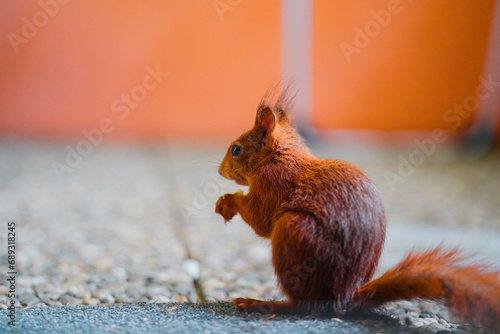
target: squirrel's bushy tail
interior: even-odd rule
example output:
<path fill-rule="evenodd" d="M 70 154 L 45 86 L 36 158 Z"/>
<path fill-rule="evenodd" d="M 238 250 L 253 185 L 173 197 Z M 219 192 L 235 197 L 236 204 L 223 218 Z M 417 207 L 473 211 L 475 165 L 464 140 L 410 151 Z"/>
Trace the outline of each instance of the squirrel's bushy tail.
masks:
<path fill-rule="evenodd" d="M 458 316 L 468 320 L 474 324 L 479 324 L 500 333 L 500 273 L 491 271 L 489 267 L 482 265 L 467 265 L 464 260 L 458 255 L 457 251 L 445 251 L 440 248 L 423 253 L 411 253 L 403 261 L 380 277 L 362 286 L 356 294 L 356 300 L 364 306 L 375 306 L 385 302 L 405 299 L 418 298 L 438 300 L 442 301 Z"/>

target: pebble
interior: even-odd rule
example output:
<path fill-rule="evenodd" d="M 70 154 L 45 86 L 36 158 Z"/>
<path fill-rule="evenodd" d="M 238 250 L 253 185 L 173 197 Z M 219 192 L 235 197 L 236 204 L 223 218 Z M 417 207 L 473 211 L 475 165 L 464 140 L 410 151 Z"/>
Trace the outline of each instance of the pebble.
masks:
<path fill-rule="evenodd" d="M 252 281 L 250 280 L 246 277 L 239 277 L 234 283 L 237 288 L 251 288 L 256 286 L 255 281 Z M 258 287 L 258 284 L 257 285 Z"/>
<path fill-rule="evenodd" d="M 115 302 L 115 303 L 119 303 L 128 304 L 133 302 L 133 299 L 127 296 L 123 295 L 123 296 L 116 297 Z"/>
<path fill-rule="evenodd" d="M 151 297 L 152 301 L 160 303 L 168 303 L 173 301 L 168 297 L 164 295 L 152 295 Z"/>
<path fill-rule="evenodd" d="M 73 299 L 67 300 L 67 302 L 63 305 L 71 306 L 75 306 L 82 305 L 83 301 L 82 299 L 75 298 Z"/>
<path fill-rule="evenodd" d="M 230 299 L 239 298 L 251 298 L 256 296 L 251 296 L 251 292 L 248 290 L 241 290 L 241 289 L 237 291 L 231 291 L 228 295 L 228 296 Z"/>
<path fill-rule="evenodd" d="M 176 298 L 176 301 L 180 303 L 184 303 L 188 302 L 188 298 L 186 296 L 180 295 Z"/>
<path fill-rule="evenodd" d="M 439 306 L 436 302 L 424 300 L 419 301 L 419 307 L 421 310 L 421 314 L 426 314 L 432 317 L 434 317 L 441 311 L 442 307 Z"/>
<path fill-rule="evenodd" d="M 60 302 L 64 305 L 68 304 L 71 301 L 78 298 L 76 298 L 73 294 L 70 294 L 68 293 L 63 295 L 57 300 Z"/>
<path fill-rule="evenodd" d="M 81 299 L 89 299 L 91 296 L 91 292 L 87 290 L 84 286 L 73 286 L 67 293 Z"/>
<path fill-rule="evenodd" d="M 47 287 L 41 287 L 37 288 L 38 294 L 42 300 L 56 300 L 60 298 L 66 291 L 66 290 L 51 286 Z"/>
<path fill-rule="evenodd" d="M 36 303 L 32 305 L 29 306 L 34 308 L 38 307 L 46 307 L 50 306 L 43 302 L 39 302 L 37 303 Z"/>
<path fill-rule="evenodd" d="M 97 298 L 90 298 L 88 299 L 83 299 L 82 304 L 85 305 L 99 305 L 101 301 Z"/>
<path fill-rule="evenodd" d="M 142 295 L 143 297 L 144 293 L 146 290 L 144 287 L 140 286 L 129 286 L 126 290 L 126 295 L 133 299 L 139 299 Z"/>
<path fill-rule="evenodd" d="M 423 320 L 424 319 L 421 319 L 413 317 L 408 317 L 408 315 L 405 319 L 405 324 L 409 326 L 410 327 L 416 328 L 419 327 L 426 325 L 425 324 Z"/>
<path fill-rule="evenodd" d="M 406 310 L 404 308 L 395 306 L 394 306 L 386 308 L 388 313 L 390 313 L 396 316 L 400 317 L 406 314 Z"/>
<path fill-rule="evenodd" d="M 63 306 L 63 303 L 61 301 L 48 299 L 43 299 L 45 300 L 42 300 L 45 304 L 51 307 L 58 307 Z"/>
<path fill-rule="evenodd" d="M 418 307 L 418 303 L 414 302 L 415 301 L 404 300 L 396 303 L 398 306 L 403 308 L 408 312 L 420 312 L 420 308 Z"/>
<path fill-rule="evenodd" d="M 435 333 L 440 331 L 443 330 L 447 329 L 447 327 L 439 323 L 432 323 L 430 324 L 425 326 L 425 328 L 428 332 Z"/>
<path fill-rule="evenodd" d="M 432 323 L 437 323 L 437 320 L 433 318 L 421 318 L 421 320 L 424 324 L 425 325 L 434 324 Z"/>
<path fill-rule="evenodd" d="M 103 303 L 110 304 L 114 304 L 116 300 L 113 296 L 108 294 L 109 295 L 105 295 L 100 298 L 101 302 Z"/>
<path fill-rule="evenodd" d="M 26 292 L 19 295 L 18 296 L 19 302 L 23 305 L 30 306 L 39 302 L 40 302 L 40 299 L 32 293 L 30 292 Z"/>
<path fill-rule="evenodd" d="M 221 280 L 214 277 L 211 277 L 203 281 L 203 286 L 204 290 L 208 292 L 218 289 L 222 289 L 226 288 L 227 284 L 222 281 Z"/>
<path fill-rule="evenodd" d="M 449 311 L 445 309 L 443 309 L 436 313 L 437 317 L 443 319 L 448 319 L 450 316 Z"/>
<path fill-rule="evenodd" d="M 183 264 L 184 269 L 193 280 L 195 280 L 199 279 L 200 275 L 200 266 L 199 262 L 193 259 L 186 259 Z"/>
<path fill-rule="evenodd" d="M 102 303 L 109 304 L 113 304 L 115 303 L 115 299 L 112 295 L 108 290 L 102 290 L 92 294 L 92 297 L 98 298 Z"/>
<path fill-rule="evenodd" d="M 126 281 L 127 277 L 127 273 L 125 269 L 120 267 L 117 267 L 112 270 L 112 274 L 118 279 L 118 281 L 122 282 Z"/>
<path fill-rule="evenodd" d="M 452 325 L 449 322 L 442 318 L 439 318 L 438 320 L 438 324 L 439 323 L 447 327 Z"/>
<path fill-rule="evenodd" d="M 168 272 L 164 271 L 159 271 L 154 277 L 154 281 L 158 283 L 168 283 L 170 276 Z"/>
<path fill-rule="evenodd" d="M 224 290 L 220 289 L 213 289 L 215 290 L 211 290 L 209 294 L 208 292 L 206 298 L 211 301 L 221 301 L 228 300 L 228 296 L 226 292 Z"/>
<path fill-rule="evenodd" d="M 233 271 L 228 271 L 221 273 L 221 276 L 220 276 L 223 281 L 232 281 L 236 279 L 238 277 L 238 273 L 237 273 Z"/>

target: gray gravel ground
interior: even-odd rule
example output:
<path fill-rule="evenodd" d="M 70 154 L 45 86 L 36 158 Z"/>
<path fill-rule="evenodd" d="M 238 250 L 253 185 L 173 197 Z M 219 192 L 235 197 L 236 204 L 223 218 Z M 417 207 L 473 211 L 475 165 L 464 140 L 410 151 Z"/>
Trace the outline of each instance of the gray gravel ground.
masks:
<path fill-rule="evenodd" d="M 103 308 L 67 307 L 82 305 L 113 305 L 121 303 L 178 303 L 178 310 L 194 313 L 217 306 L 225 310 L 217 315 L 225 317 L 230 312 L 228 304 L 191 304 L 184 306 L 183 302 L 212 301 L 227 301 L 235 297 L 274 299 L 283 298 L 276 286 L 270 261 L 270 252 L 267 242 L 256 237 L 250 228 L 237 217 L 227 225 L 213 212 L 216 199 L 225 192 L 235 192 L 239 188 L 217 176 L 216 171 L 226 147 L 147 147 L 128 145 L 100 145 L 59 182 L 52 166 L 54 161 L 64 163 L 67 152 L 64 145 L 2 141 L 0 145 L 0 217 L 4 231 L 0 231 L 0 249 L 6 249 L 7 221 L 16 221 L 16 269 L 18 273 L 16 287 L 18 313 L 35 317 L 53 312 L 56 318 L 68 313 L 83 326 L 80 316 Z M 391 190 L 383 173 L 397 171 L 399 156 L 408 157 L 408 151 L 371 150 L 354 155 L 351 150 L 316 147 L 316 153 L 323 157 L 333 157 L 353 162 L 365 170 L 381 190 L 388 215 L 388 238 L 380 266 L 381 272 L 401 259 L 408 250 L 417 247 L 427 248 L 439 245 L 459 245 L 467 252 L 477 252 L 478 256 L 498 265 L 500 250 L 500 154 L 496 153 L 479 160 L 440 160 L 441 154 L 431 157 Z M 442 307 L 424 302 L 411 301 L 387 305 L 386 310 L 402 322 L 429 332 L 448 329 L 458 332 L 459 321 L 450 317 Z M 6 283 L 7 263 L 6 251 L 0 251 L 0 281 Z M 0 309 L 8 307 L 8 286 L 0 284 Z M 124 306 L 125 312 L 147 312 L 156 308 L 155 306 Z M 262 315 L 254 320 L 262 327 Z M 294 327 L 303 322 L 291 321 Z M 202 326 L 212 326 L 209 321 Z"/>
<path fill-rule="evenodd" d="M 38 333 L 42 332 L 63 333 L 102 333 L 106 332 L 129 333 L 236 333 L 246 332 L 267 333 L 322 333 L 326 332 L 359 334 L 396 332 L 403 333 L 411 333 L 410 329 L 399 325 L 396 321 L 388 317 L 373 315 L 359 315 L 347 318 L 324 318 L 289 316 L 277 315 L 271 318 L 267 315 L 239 312 L 234 309 L 232 303 L 224 302 L 213 303 L 157 304 L 136 304 L 121 306 L 115 306 L 40 308 L 28 309 L 20 312 L 18 324 L 15 331 L 22 333 Z M 0 323 L 0 331 L 13 331 L 6 323 Z"/>

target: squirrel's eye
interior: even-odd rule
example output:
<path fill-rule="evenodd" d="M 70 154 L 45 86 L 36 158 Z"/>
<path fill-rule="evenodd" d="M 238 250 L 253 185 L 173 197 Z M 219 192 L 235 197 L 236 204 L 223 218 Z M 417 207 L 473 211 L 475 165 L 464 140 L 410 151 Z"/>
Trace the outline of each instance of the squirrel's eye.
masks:
<path fill-rule="evenodd" d="M 231 153 L 233 157 L 239 156 L 240 155 L 242 150 L 241 146 L 237 145 L 233 145 L 231 149 Z"/>

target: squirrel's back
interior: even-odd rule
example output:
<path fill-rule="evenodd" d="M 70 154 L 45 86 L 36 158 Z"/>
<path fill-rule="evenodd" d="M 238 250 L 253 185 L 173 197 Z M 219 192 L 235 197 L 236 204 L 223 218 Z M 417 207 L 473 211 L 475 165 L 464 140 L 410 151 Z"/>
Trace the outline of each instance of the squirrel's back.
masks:
<path fill-rule="evenodd" d="M 379 193 L 372 181 L 357 167 L 345 161 L 313 158 L 305 163 L 301 173 L 296 177 L 286 207 L 292 210 L 309 211 L 322 221 L 349 220 L 356 220 L 363 224 L 375 223 L 379 229 L 380 225 L 385 226 L 385 216 L 382 201 Z"/>
<path fill-rule="evenodd" d="M 310 299 L 317 301 L 327 299 L 336 302 L 329 306 L 339 311 L 347 307 L 355 291 L 370 280 L 375 272 L 385 239 L 385 216 L 379 193 L 369 178 L 358 168 L 346 162 L 335 160 L 312 159 L 303 166 L 302 172 L 294 181 L 293 187 L 282 208 L 280 216 L 301 217 L 274 227 L 279 231 L 271 241 L 276 249 L 291 249 L 293 244 L 300 244 L 300 254 L 289 254 L 285 260 L 280 256 L 275 256 L 275 266 L 282 266 L 286 260 L 286 267 L 292 268 L 303 265 L 309 260 L 319 265 L 302 283 L 298 289 L 314 286 L 319 280 L 326 287 L 315 295 L 311 292 L 298 291 L 297 295 L 310 295 Z M 336 277 L 326 285 L 321 277 Z M 281 278 L 281 284 L 286 290 L 286 279 Z M 296 264 L 294 259 L 300 259 Z M 312 307 L 319 306 L 313 303 Z"/>

